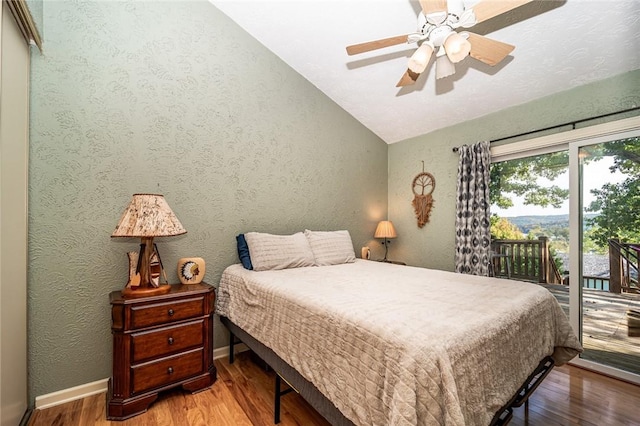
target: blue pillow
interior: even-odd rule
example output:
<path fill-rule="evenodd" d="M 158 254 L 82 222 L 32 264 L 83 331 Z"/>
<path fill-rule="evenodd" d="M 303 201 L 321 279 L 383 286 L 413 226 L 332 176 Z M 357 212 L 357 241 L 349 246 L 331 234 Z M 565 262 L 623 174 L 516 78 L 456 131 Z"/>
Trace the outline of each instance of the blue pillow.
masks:
<path fill-rule="evenodd" d="M 237 244 L 237 249 L 240 261 L 245 269 L 252 270 L 253 268 L 250 257 L 250 253 L 248 247 L 244 234 L 240 234 L 236 236 Z"/>

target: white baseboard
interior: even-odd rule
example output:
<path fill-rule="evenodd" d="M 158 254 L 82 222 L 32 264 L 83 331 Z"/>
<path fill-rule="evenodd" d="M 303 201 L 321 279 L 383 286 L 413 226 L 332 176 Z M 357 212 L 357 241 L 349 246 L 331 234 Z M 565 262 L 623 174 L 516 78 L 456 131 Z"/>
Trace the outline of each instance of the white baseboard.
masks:
<path fill-rule="evenodd" d="M 108 387 L 108 378 L 100 380 L 51 393 L 35 397 L 35 409 L 44 409 L 48 408 L 83 398 L 99 393 L 106 392 Z"/>
<path fill-rule="evenodd" d="M 35 397 L 35 409 L 44 409 L 48 408 L 101 393 L 107 392 L 109 378 L 105 378 L 100 380 L 66 389 Z M 229 346 L 214 349 L 212 358 L 217 359 L 227 357 L 229 352 Z M 235 353 L 239 353 L 248 350 L 248 347 L 243 343 L 235 345 Z"/>

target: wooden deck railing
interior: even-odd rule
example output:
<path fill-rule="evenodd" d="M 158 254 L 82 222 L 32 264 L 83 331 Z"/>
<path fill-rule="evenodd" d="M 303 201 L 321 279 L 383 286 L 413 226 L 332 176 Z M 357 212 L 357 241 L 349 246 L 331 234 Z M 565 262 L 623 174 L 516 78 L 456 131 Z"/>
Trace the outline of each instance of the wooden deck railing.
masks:
<path fill-rule="evenodd" d="M 625 292 L 640 293 L 640 287 L 638 281 L 638 275 L 640 268 L 640 243 L 623 243 L 616 239 L 609 239 L 610 283 L 610 292 L 617 293 Z"/>
<path fill-rule="evenodd" d="M 549 241 L 547 237 L 540 237 L 536 240 L 512 240 L 502 239 L 492 240 L 491 245 L 493 269 L 495 275 L 510 276 L 515 279 L 550 284 L 567 284 L 569 280 L 564 280 L 550 253 L 549 246 Z M 609 243 L 610 276 L 583 276 L 583 287 L 615 293 L 629 292 L 634 293 L 640 293 L 639 275 L 640 267 L 640 243 L 623 243 L 618 240 L 612 239 Z"/>
<path fill-rule="evenodd" d="M 549 247 L 549 241 L 547 237 L 540 237 L 536 240 L 509 240 L 505 239 L 493 240 L 491 244 L 492 253 L 496 254 L 493 259 L 495 275 L 508 275 L 508 267 L 510 266 L 511 277 L 515 279 L 544 283 L 557 284 L 562 283 L 562 275 L 556 266 L 550 254 Z"/>
<path fill-rule="evenodd" d="M 558 268 L 552 256 L 549 253 L 549 259 L 550 259 L 549 263 L 551 267 L 551 272 L 550 270 L 551 277 L 550 277 L 552 285 L 553 284 L 560 284 L 564 283 L 564 278 L 563 274 Z"/>

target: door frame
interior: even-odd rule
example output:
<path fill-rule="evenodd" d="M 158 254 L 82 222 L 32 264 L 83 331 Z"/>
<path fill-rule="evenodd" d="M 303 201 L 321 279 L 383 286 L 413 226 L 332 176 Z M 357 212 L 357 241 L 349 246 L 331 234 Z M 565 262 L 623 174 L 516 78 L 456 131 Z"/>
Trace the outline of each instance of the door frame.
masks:
<path fill-rule="evenodd" d="M 581 246 L 582 236 L 582 218 L 583 208 L 581 196 L 582 190 L 580 175 L 580 165 L 579 152 L 580 148 L 621 139 L 640 136 L 640 128 L 615 131 L 584 139 L 574 141 L 569 143 L 569 180 L 570 198 L 569 202 L 570 218 L 569 229 L 570 235 L 569 242 L 571 249 L 569 258 L 570 268 L 570 277 L 578 277 L 578 279 L 571 279 L 569 286 L 569 302 L 570 322 L 582 342 L 582 280 Z M 640 385 L 640 375 L 585 359 L 578 356 L 571 361 L 572 364 Z"/>
<path fill-rule="evenodd" d="M 569 244 L 572 249 L 570 254 L 569 263 L 570 276 L 581 276 L 579 251 L 572 248 L 579 246 L 581 236 L 580 217 L 581 211 L 580 198 L 572 195 L 580 193 L 578 151 L 580 147 L 623 138 L 640 134 L 640 116 L 632 117 L 531 139 L 504 144 L 491 147 L 491 158 L 492 162 L 504 161 L 566 150 L 569 150 L 569 182 L 570 196 L 569 200 L 570 220 L 570 233 Z M 640 385 L 640 376 L 629 372 L 577 357 L 568 363 Z M 582 337 L 580 320 L 581 306 L 580 299 L 582 288 L 578 279 L 570 280 L 569 293 L 570 301 L 569 308 L 570 324 L 578 336 Z"/>

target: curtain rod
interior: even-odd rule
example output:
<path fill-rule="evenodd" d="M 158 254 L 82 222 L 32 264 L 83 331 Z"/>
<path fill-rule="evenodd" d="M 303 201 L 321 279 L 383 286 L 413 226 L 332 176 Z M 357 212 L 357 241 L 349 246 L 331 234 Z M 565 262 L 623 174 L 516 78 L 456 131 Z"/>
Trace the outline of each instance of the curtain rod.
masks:
<path fill-rule="evenodd" d="M 600 115 L 556 125 L 544 128 L 509 136 L 488 141 L 492 143 L 532 134 L 554 129 L 563 127 L 571 125 L 574 131 L 576 124 L 616 115 L 633 111 L 640 110 L 638 106 L 610 113 Z M 455 147 L 451 150 L 458 153 L 459 147 Z"/>

